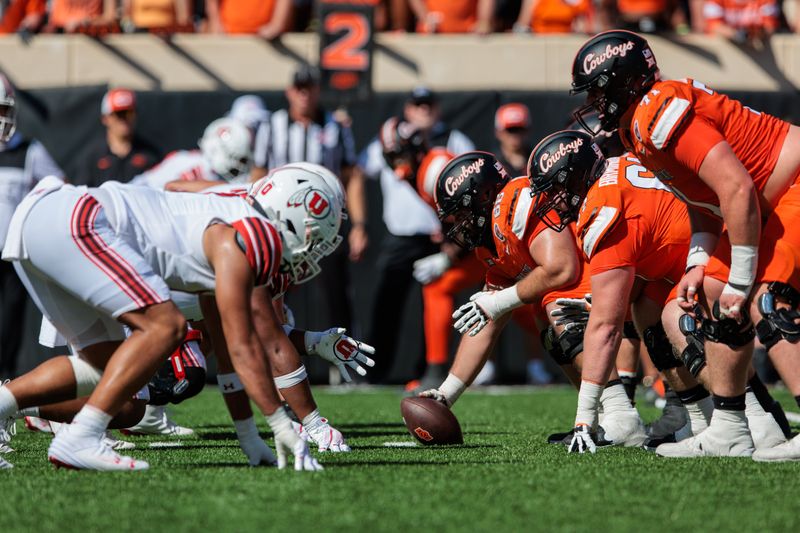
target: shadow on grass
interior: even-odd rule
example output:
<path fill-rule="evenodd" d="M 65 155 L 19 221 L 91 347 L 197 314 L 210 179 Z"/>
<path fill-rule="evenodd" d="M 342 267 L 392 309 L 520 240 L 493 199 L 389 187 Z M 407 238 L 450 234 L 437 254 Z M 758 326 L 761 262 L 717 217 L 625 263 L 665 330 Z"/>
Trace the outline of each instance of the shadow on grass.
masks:
<path fill-rule="evenodd" d="M 500 445 L 492 444 L 464 444 L 460 445 L 428 446 L 423 445 L 398 447 L 379 445 L 357 445 L 353 447 L 353 451 L 370 450 L 391 450 L 407 452 L 424 451 L 429 454 L 432 451 L 450 451 L 460 449 L 481 449 L 496 448 Z"/>

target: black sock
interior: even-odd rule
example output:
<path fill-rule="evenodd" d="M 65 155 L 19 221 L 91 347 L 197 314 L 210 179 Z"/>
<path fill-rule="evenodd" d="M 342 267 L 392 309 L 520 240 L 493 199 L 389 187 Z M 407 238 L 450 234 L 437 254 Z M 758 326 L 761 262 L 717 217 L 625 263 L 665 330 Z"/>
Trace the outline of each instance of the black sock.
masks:
<path fill-rule="evenodd" d="M 677 394 L 682 404 L 695 403 L 709 396 L 709 392 L 700 384 L 687 390 L 681 391 L 676 391 L 676 395 Z"/>
<path fill-rule="evenodd" d="M 622 381 L 619 379 L 614 379 L 616 380 L 611 380 L 606 383 L 605 388 L 609 388 L 613 386 L 622 384 Z"/>
<path fill-rule="evenodd" d="M 794 398 L 799 408 L 800 406 L 800 395 L 796 396 Z"/>
<path fill-rule="evenodd" d="M 625 389 L 626 394 L 631 402 L 634 403 L 635 395 L 637 386 L 639 381 L 637 376 L 620 376 L 620 380 Z"/>
<path fill-rule="evenodd" d="M 745 394 L 729 397 L 720 396 L 715 394 L 713 397 L 714 408 L 716 409 L 734 411 L 745 411 Z"/>
<path fill-rule="evenodd" d="M 766 387 L 756 373 L 747 383 L 746 391 L 752 391 L 756 397 L 761 406 L 765 411 L 769 411 L 775 401 L 770 394 Z"/>

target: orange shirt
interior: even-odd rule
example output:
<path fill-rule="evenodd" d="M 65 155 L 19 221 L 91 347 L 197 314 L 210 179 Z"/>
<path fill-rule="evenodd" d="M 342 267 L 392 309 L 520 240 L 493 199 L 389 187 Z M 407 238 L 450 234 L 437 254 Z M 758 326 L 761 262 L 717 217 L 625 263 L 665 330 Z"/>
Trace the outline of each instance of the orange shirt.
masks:
<path fill-rule="evenodd" d="M 477 10 L 478 0 L 426 0 L 426 6 L 429 13 L 437 15 L 439 19 L 436 28 L 436 33 L 466 33 L 472 31 L 477 19 Z M 425 21 L 418 21 L 417 33 L 426 33 Z"/>
<path fill-rule="evenodd" d="M 175 0 L 132 0 L 131 7 L 131 18 L 135 26 L 142 28 L 156 28 L 173 27 L 177 25 L 175 9 Z"/>
<path fill-rule="evenodd" d="M 511 286 L 523 278 L 538 266 L 530 254 L 530 247 L 535 238 L 544 231 L 552 231 L 533 213 L 534 203 L 531 194 L 530 183 L 527 177 L 518 177 L 508 182 L 496 198 L 492 214 L 492 231 L 496 252 L 495 256 L 486 248 L 476 248 L 476 256 L 489 267 L 486 276 L 486 285 L 491 288 L 502 288 Z M 581 275 L 576 283 L 561 288 L 544 295 L 542 299 L 542 306 L 561 297 L 582 297 L 591 291 L 589 278 L 586 269 L 582 269 Z M 574 232 L 575 228 L 572 224 L 568 230 Z M 575 254 L 579 253 L 576 246 Z"/>
<path fill-rule="evenodd" d="M 3 13 L 2 19 L 0 22 L 0 33 L 4 34 L 16 32 L 24 18 L 32 14 L 39 14 L 44 15 L 46 11 L 46 0 L 12 0 Z"/>
<path fill-rule="evenodd" d="M 578 241 L 588 261 L 590 276 L 621 267 L 634 267 L 637 276 L 650 281 L 665 279 L 674 285 L 683 275 L 691 232 L 686 206 L 658 180 L 629 152 L 618 158 L 610 158 L 603 174 L 591 187 L 584 201 L 577 222 Z"/>
<path fill-rule="evenodd" d="M 617 8 L 621 14 L 633 17 L 640 16 L 649 16 L 662 15 L 667 11 L 668 5 L 667 0 L 617 0 Z"/>
<path fill-rule="evenodd" d="M 574 21 L 581 17 L 589 17 L 591 13 L 591 3 L 587 0 L 540 0 L 534 5 L 530 24 L 531 28 L 534 33 L 572 33 Z"/>
<path fill-rule="evenodd" d="M 723 23 L 735 29 L 765 28 L 772 29 L 777 28 L 779 9 L 775 0 L 706 0 L 702 10 L 706 24 L 705 30 L 710 33 L 717 26 Z"/>
<path fill-rule="evenodd" d="M 56 27 L 63 27 L 71 23 L 91 18 L 100 17 L 103 13 L 103 0 L 53 0 L 51 5 L 50 24 Z"/>
<path fill-rule="evenodd" d="M 718 198 L 698 176 L 699 169 L 709 151 L 721 141 L 727 141 L 738 158 L 749 173 L 759 191 L 763 191 L 773 171 L 790 125 L 770 115 L 753 110 L 732 99 L 709 89 L 703 84 L 693 80 L 657 82 L 639 104 L 633 116 L 627 141 L 641 162 L 684 201 L 721 218 Z"/>
<path fill-rule="evenodd" d="M 241 34 L 254 34 L 262 26 L 270 22 L 273 16 L 276 0 L 220 0 L 220 17 L 222 25 L 226 33 Z"/>

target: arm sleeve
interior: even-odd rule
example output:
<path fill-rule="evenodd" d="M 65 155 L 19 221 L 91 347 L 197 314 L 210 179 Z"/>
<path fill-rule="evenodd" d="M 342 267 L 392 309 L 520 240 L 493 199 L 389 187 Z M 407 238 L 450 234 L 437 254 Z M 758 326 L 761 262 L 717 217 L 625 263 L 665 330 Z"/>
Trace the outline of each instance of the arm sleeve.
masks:
<path fill-rule="evenodd" d="M 725 141 L 723 135 L 712 125 L 704 119 L 692 114 L 687 120 L 667 150 L 668 154 L 697 175 L 701 165 L 710 150 L 720 142 Z"/>

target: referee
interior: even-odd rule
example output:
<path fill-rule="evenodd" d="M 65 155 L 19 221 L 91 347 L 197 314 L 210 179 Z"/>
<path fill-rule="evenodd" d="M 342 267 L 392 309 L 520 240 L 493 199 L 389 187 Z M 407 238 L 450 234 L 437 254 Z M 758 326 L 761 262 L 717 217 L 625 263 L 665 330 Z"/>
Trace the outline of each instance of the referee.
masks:
<path fill-rule="evenodd" d="M 318 70 L 305 64 L 294 73 L 290 86 L 285 91 L 289 106 L 271 113 L 268 120 L 262 121 L 255 134 L 254 149 L 254 167 L 251 176 L 256 177 L 266 174 L 269 170 L 292 162 L 309 162 L 322 165 L 340 177 L 346 189 L 350 228 L 347 240 L 349 246 L 341 246 L 324 261 L 320 277 L 327 299 L 331 318 L 337 325 L 352 331 L 352 310 L 350 301 L 350 283 L 348 269 L 348 247 L 350 260 L 359 261 L 367 245 L 367 235 L 364 223 L 366 210 L 362 174 L 354 172 L 357 157 L 349 117 L 344 113 L 329 113 L 320 107 L 320 84 Z"/>

